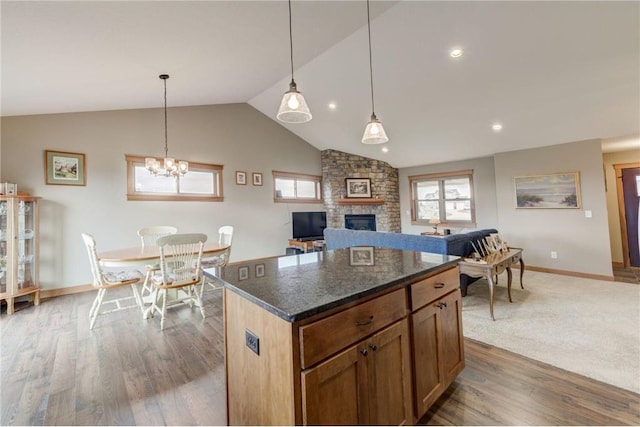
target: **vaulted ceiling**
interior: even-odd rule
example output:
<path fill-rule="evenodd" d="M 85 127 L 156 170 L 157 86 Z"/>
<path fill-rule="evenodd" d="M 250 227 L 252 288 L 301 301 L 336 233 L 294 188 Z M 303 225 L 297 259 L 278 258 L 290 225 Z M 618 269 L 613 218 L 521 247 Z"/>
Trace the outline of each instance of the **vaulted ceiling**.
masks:
<path fill-rule="evenodd" d="M 366 1 L 295 1 L 292 8 L 295 79 L 314 116 L 310 123 L 284 126 L 319 149 L 331 148 L 382 160 L 399 167 L 485 156 L 500 152 L 598 138 L 623 142 L 640 136 L 640 2 L 543 1 L 371 1 L 371 34 L 376 115 L 385 125 L 390 141 L 382 146 L 365 146 L 359 142 L 371 112 Z M 161 72 L 172 75 L 167 83 L 169 106 L 201 105 L 246 102 L 273 119 L 290 80 L 288 7 L 285 1 L 1 1 L 2 116 L 159 107 L 163 106 Z M 451 58 L 448 51 L 455 46 L 464 49 L 461 58 Z M 501 122 L 503 131 L 493 132 L 492 123 Z"/>

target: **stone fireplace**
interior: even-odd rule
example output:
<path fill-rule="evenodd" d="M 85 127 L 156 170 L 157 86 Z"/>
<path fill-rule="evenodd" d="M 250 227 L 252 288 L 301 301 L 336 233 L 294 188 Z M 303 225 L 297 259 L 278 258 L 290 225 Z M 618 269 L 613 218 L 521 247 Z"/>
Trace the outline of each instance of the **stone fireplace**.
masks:
<path fill-rule="evenodd" d="M 384 162 L 335 150 L 323 150 L 321 154 L 324 205 L 327 212 L 327 227 L 346 228 L 345 215 L 370 215 L 374 217 L 375 231 L 401 232 L 400 217 L 399 186 L 397 169 Z M 367 178 L 371 180 L 371 198 L 355 199 L 346 198 L 346 178 Z"/>

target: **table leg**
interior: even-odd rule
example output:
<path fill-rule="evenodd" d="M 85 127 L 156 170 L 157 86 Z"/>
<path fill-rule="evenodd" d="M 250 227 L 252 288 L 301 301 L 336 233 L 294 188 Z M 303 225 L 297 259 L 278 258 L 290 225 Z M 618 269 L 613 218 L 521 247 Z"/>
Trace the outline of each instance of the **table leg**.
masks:
<path fill-rule="evenodd" d="M 490 273 L 488 276 L 487 274 L 487 280 L 489 287 L 490 297 L 489 295 L 490 301 L 490 314 L 493 320 L 495 321 L 494 312 L 493 313 L 494 297 L 494 285 L 493 281 L 492 276 Z"/>
<path fill-rule="evenodd" d="M 506 270 L 507 270 L 508 280 L 508 294 L 509 302 L 512 303 L 511 292 L 512 276 L 512 272 L 510 267 L 507 267 Z"/>
<path fill-rule="evenodd" d="M 525 268 L 525 265 L 522 257 L 521 256 L 519 261 L 520 265 L 520 284 L 522 289 L 524 289 L 523 284 L 523 276 Z"/>

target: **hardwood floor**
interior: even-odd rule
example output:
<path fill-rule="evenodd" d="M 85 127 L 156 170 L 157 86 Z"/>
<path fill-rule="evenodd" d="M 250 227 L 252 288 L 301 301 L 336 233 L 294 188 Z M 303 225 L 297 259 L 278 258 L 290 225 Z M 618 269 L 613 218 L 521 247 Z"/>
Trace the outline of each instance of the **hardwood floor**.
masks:
<path fill-rule="evenodd" d="M 465 338 L 466 366 L 463 372 L 423 418 L 419 424 L 436 425 L 638 425 L 640 421 L 640 395 L 618 388 L 514 354 L 510 352 Z"/>
<path fill-rule="evenodd" d="M 159 317 L 144 322 L 139 311 L 131 310 L 98 317 L 94 330 L 88 330 L 88 311 L 95 293 L 70 295 L 42 301 L 40 306 L 22 310 L 11 316 L 3 315 L 1 320 L 2 352 L 0 357 L 2 425 L 220 425 L 226 423 L 226 409 L 221 291 L 205 292 L 207 318 L 203 321 L 198 309 L 185 307 L 169 310 L 165 331 L 161 333 Z M 117 289 L 112 295 L 128 291 Z"/>
<path fill-rule="evenodd" d="M 618 267 L 614 266 L 613 269 L 614 277 L 614 281 L 637 284 L 640 284 L 640 268 L 631 267 L 627 268 Z"/>
<path fill-rule="evenodd" d="M 127 311 L 99 317 L 93 331 L 88 330 L 88 311 L 95 293 L 75 294 L 44 300 L 39 307 L 27 307 L 10 316 L 0 316 L 1 425 L 223 425 L 226 419 L 222 310 L 221 291 L 207 290 L 204 299 L 208 317 L 203 322 L 198 310 L 182 307 L 170 311 L 164 332 L 159 332 L 159 318 L 143 321 L 138 311 Z M 420 424 L 465 425 L 640 425 L 640 395 L 623 390 L 540 363 L 482 343 L 466 340 L 466 368 L 450 388 L 423 418 Z"/>

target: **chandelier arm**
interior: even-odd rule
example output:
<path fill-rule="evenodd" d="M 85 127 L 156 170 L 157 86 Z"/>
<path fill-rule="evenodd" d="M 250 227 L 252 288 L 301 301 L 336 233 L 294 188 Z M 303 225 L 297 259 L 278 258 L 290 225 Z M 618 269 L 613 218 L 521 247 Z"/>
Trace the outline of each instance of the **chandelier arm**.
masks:
<path fill-rule="evenodd" d="M 372 60 L 371 38 L 370 19 L 369 0 L 367 0 L 367 10 L 368 32 L 369 53 L 370 71 L 370 82 L 371 92 L 372 112 L 372 116 L 375 116 L 374 97 L 373 81 Z"/>
<path fill-rule="evenodd" d="M 294 73 L 293 58 L 293 54 L 292 33 L 292 21 L 291 4 L 291 0 L 288 1 L 289 15 L 289 19 L 290 51 L 291 75 L 291 79 L 293 83 L 294 81 Z"/>

